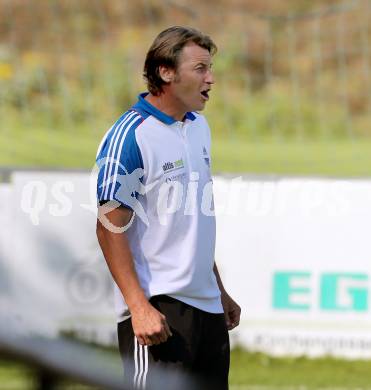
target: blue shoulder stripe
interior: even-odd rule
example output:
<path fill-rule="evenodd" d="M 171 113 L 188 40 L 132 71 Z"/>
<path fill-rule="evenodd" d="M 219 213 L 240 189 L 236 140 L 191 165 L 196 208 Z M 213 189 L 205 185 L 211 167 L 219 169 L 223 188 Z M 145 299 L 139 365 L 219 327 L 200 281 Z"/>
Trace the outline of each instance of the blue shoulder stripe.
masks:
<path fill-rule="evenodd" d="M 97 192 L 99 200 L 114 200 L 116 191 L 120 185 L 118 181 L 120 175 L 124 175 L 130 173 L 137 168 L 143 168 L 143 163 L 141 154 L 135 138 L 135 130 L 144 119 L 139 114 L 133 111 L 127 111 L 116 123 L 109 131 L 105 138 L 103 145 L 101 147 L 97 157 L 97 162 L 99 167 L 98 184 Z"/>
<path fill-rule="evenodd" d="M 120 143 L 123 138 L 128 127 L 134 123 L 139 120 L 140 116 L 133 112 L 131 112 L 118 124 L 113 132 L 109 141 L 109 146 L 107 152 L 104 157 L 106 158 L 105 170 L 104 175 L 104 183 L 111 177 L 115 165 L 117 165 L 119 155 L 118 152 Z M 106 186 L 105 190 L 102 195 L 104 199 L 108 196 L 109 186 Z"/>

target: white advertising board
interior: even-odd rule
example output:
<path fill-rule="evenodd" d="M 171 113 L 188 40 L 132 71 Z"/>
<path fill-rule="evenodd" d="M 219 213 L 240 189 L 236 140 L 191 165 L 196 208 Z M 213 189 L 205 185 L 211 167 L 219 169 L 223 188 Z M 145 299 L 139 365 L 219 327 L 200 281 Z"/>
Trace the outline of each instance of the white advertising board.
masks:
<path fill-rule="evenodd" d="M 13 276 L 13 283 L 16 287 L 14 303 L 18 309 L 17 316 L 26 329 L 54 335 L 72 331 L 85 338 L 107 343 L 116 342 L 115 321 L 113 306 L 112 281 L 98 244 L 95 233 L 96 220 L 95 201 L 91 207 L 89 174 L 83 173 L 70 173 L 18 172 L 13 175 L 12 183 L 14 188 L 13 199 L 15 211 L 14 222 L 14 243 L 12 249 L 14 256 L 10 265 Z"/>
<path fill-rule="evenodd" d="M 221 269 L 227 288 L 243 308 L 241 326 L 232 333 L 233 341 L 253 350 L 265 351 L 277 355 L 292 354 L 296 355 L 305 354 L 313 356 L 328 354 L 350 357 L 371 357 L 370 273 L 371 255 L 370 239 L 371 223 L 371 181 L 322 179 L 234 180 L 220 178 L 215 180 L 215 199 L 216 209 L 220 208 L 217 218 L 217 244 L 216 259 Z"/>
<path fill-rule="evenodd" d="M 217 237 L 216 260 L 226 288 L 242 307 L 241 325 L 230 333 L 232 343 L 277 355 L 307 354 L 312 356 L 328 354 L 350 357 L 371 357 L 370 275 L 371 249 L 369 236 L 371 229 L 371 181 L 343 179 L 228 177 L 216 176 L 214 180 L 215 206 L 217 218 Z M 2 294 L 1 315 L 4 321 L 4 304 L 8 307 L 7 315 L 17 320 L 20 327 L 55 334 L 65 331 L 73 331 L 85 338 L 107 343 L 116 341 L 111 279 L 95 237 L 95 223 L 96 219 L 94 190 L 88 173 L 17 172 L 13 174 L 11 185 L 0 187 L 0 200 L 5 200 L 9 208 L 1 217 L 2 226 L 8 226 L 0 232 L 1 253 L 9 254 L 0 258 L 11 295 Z"/>

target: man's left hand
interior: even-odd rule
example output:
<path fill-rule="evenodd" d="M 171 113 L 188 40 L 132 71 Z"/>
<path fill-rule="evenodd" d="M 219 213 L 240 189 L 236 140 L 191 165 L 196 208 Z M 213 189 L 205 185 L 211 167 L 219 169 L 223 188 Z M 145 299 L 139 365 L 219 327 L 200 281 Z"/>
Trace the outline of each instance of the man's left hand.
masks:
<path fill-rule="evenodd" d="M 226 323 L 228 330 L 231 330 L 239 325 L 240 319 L 241 309 L 239 305 L 225 292 L 224 291 L 221 295 L 221 300 L 226 320 Z"/>

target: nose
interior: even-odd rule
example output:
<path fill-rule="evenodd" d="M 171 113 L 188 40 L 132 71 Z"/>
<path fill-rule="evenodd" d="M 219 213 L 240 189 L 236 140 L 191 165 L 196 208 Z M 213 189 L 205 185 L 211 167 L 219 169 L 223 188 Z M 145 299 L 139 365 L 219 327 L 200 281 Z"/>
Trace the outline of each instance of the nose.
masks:
<path fill-rule="evenodd" d="M 206 73 L 205 78 L 205 82 L 208 84 L 213 84 L 215 83 L 214 74 L 213 76 L 213 71 L 209 68 Z"/>

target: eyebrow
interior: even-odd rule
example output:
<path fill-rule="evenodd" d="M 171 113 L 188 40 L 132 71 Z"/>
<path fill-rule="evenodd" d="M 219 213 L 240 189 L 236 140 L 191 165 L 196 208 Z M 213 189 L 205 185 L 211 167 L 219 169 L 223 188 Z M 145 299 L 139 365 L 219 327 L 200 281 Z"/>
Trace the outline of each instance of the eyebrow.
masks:
<path fill-rule="evenodd" d="M 213 64 L 214 63 L 210 63 L 209 66 L 207 63 L 201 62 L 199 62 L 194 65 L 196 66 L 200 66 L 198 65 L 207 66 L 205 67 L 210 66 L 210 68 Z"/>

